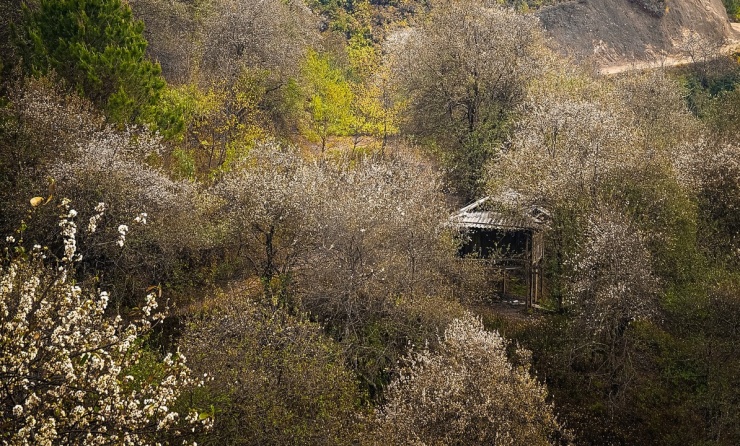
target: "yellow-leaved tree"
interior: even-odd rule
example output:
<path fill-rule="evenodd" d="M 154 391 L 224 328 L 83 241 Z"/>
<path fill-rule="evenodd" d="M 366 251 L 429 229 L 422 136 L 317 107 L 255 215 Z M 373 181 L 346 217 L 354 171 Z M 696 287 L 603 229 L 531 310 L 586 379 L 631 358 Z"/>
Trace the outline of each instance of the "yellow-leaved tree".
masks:
<path fill-rule="evenodd" d="M 304 130 L 309 137 L 320 141 L 322 154 L 325 150 L 328 136 L 345 136 L 349 134 L 352 118 L 351 107 L 354 95 L 342 69 L 337 66 L 329 56 L 310 51 L 306 59 L 302 72 L 305 97 L 304 109 L 306 113 L 306 118 L 304 122 Z"/>

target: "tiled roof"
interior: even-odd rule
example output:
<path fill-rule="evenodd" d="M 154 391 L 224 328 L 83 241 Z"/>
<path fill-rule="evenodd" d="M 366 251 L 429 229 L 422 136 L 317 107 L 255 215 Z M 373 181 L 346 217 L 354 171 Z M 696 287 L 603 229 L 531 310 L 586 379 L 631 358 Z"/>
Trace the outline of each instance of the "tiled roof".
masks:
<path fill-rule="evenodd" d="M 543 221 L 550 215 L 547 211 L 538 207 L 532 207 L 526 212 L 519 215 L 513 215 L 484 209 L 484 204 L 489 201 L 490 197 L 485 197 L 459 210 L 458 213 L 450 218 L 450 222 L 455 225 L 467 228 L 485 228 L 518 229 L 541 229 L 547 221 Z"/>
<path fill-rule="evenodd" d="M 483 212 L 468 212 L 455 215 L 451 219 L 454 224 L 465 227 L 472 228 L 498 228 L 521 229 L 535 229 L 540 226 L 532 219 L 525 216 L 513 216 L 491 211 L 485 211 Z"/>

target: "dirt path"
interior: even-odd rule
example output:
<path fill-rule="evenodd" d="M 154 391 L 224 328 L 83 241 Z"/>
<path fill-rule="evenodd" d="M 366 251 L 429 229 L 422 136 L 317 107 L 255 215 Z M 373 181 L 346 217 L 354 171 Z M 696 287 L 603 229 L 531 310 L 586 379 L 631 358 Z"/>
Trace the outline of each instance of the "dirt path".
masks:
<path fill-rule="evenodd" d="M 639 71 L 685 65 L 692 63 L 692 58 L 680 55 L 661 57 L 651 61 L 638 61 L 627 63 L 608 66 L 599 69 L 598 73 L 602 75 L 613 75 L 631 71 Z M 736 33 L 736 37 L 730 41 L 720 49 L 720 54 L 730 54 L 740 50 L 740 23 L 731 23 L 732 28 Z"/>

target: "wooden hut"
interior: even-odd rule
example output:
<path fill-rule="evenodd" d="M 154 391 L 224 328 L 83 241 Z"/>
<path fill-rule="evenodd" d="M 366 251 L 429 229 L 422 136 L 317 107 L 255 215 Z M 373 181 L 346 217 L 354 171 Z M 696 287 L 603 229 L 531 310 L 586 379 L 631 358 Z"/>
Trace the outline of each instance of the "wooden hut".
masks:
<path fill-rule="evenodd" d="M 524 275 L 527 289 L 526 304 L 529 308 L 538 301 L 542 294 L 543 264 L 544 255 L 543 232 L 549 219 L 549 213 L 542 208 L 532 207 L 523 212 L 516 214 L 503 213 L 493 210 L 491 198 L 485 197 L 463 208 L 450 218 L 452 224 L 458 228 L 465 238 L 459 253 L 461 257 L 485 259 L 491 261 L 492 267 L 498 269 L 502 274 L 502 294 L 507 295 L 507 277 L 514 272 Z"/>

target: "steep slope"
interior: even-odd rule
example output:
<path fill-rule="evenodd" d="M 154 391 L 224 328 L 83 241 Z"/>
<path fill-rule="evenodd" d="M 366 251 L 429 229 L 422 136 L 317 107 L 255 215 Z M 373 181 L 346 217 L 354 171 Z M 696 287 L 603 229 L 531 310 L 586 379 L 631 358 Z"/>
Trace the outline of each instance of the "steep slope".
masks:
<path fill-rule="evenodd" d="M 680 56 L 682 44 L 688 36 L 697 35 L 706 40 L 716 42 L 736 39 L 738 35 L 731 26 L 721 0 L 623 0 L 578 0 L 544 8 L 538 12 L 542 24 L 552 38 L 554 46 L 560 51 L 582 61 L 591 61 L 601 68 L 622 64 L 656 61 L 669 56 Z"/>

